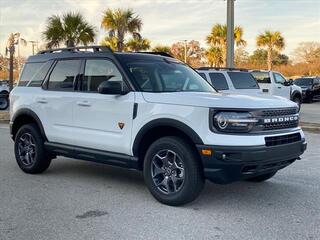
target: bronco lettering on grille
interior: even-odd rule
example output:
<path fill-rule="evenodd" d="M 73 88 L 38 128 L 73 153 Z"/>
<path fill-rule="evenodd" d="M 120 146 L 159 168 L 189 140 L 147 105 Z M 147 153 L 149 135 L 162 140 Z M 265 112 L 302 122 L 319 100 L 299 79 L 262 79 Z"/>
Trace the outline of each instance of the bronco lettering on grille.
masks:
<path fill-rule="evenodd" d="M 291 122 L 296 121 L 298 120 L 298 116 L 289 116 L 285 117 L 281 117 L 269 118 L 265 118 L 264 121 L 265 124 L 270 123 L 280 123 Z"/>

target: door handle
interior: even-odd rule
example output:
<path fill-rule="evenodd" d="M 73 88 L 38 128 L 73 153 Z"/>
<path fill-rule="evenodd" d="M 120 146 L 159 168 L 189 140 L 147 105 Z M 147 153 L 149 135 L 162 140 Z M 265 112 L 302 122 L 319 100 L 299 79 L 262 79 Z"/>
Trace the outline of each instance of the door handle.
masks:
<path fill-rule="evenodd" d="M 79 101 L 81 102 L 77 102 L 78 107 L 79 106 L 85 107 L 89 107 L 92 105 L 87 101 Z"/>
<path fill-rule="evenodd" d="M 39 103 L 44 104 L 48 103 L 47 99 L 45 98 L 38 98 L 36 101 Z"/>
<path fill-rule="evenodd" d="M 283 87 L 279 86 L 278 85 L 278 89 L 281 89 Z"/>

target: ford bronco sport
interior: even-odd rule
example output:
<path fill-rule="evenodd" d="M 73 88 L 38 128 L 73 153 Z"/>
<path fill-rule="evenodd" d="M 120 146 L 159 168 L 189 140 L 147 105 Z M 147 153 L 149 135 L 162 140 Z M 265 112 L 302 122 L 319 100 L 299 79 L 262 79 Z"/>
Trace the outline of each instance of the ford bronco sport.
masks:
<path fill-rule="evenodd" d="M 143 171 L 145 182 L 152 195 L 161 202 L 170 205 L 181 205 L 194 200 L 200 193 L 204 185 L 205 179 L 222 184 L 242 180 L 260 182 L 268 179 L 275 175 L 277 171 L 293 163 L 306 149 L 305 137 L 298 125 L 298 109 L 295 103 L 285 99 L 277 99 L 271 96 L 257 97 L 219 93 L 195 71 L 178 60 L 161 54 L 133 53 L 115 53 L 106 47 L 93 46 L 42 51 L 28 58 L 21 75 L 18 85 L 10 94 L 11 136 L 15 143 L 14 150 L 17 163 L 24 172 L 31 174 L 41 173 L 49 167 L 51 160 L 59 156 L 64 156 L 118 166 Z"/>

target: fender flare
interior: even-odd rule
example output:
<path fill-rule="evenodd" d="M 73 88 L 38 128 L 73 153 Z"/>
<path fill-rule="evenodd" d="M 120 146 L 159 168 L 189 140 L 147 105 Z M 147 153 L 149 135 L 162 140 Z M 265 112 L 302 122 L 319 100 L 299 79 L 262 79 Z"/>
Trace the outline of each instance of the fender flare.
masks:
<path fill-rule="evenodd" d="M 18 118 L 21 116 L 28 116 L 35 120 L 35 121 L 39 128 L 41 134 L 45 140 L 46 141 L 47 141 L 47 137 L 46 137 L 42 122 L 35 112 L 31 110 L 26 108 L 21 108 L 23 109 L 19 109 L 13 116 L 10 125 L 10 130 L 12 137 L 13 135 L 14 125 L 17 118 Z"/>
<path fill-rule="evenodd" d="M 292 99 L 293 101 L 294 97 L 299 96 L 300 99 L 302 99 L 302 95 L 299 91 L 295 90 L 294 90 L 291 95 L 291 101 Z"/>
<path fill-rule="evenodd" d="M 180 121 L 174 119 L 166 118 L 159 118 L 161 119 L 156 119 L 151 121 L 142 127 L 137 134 L 133 143 L 133 147 L 132 148 L 134 156 L 136 156 L 141 142 L 146 133 L 150 130 L 157 127 L 172 127 L 177 129 L 183 132 L 188 136 L 189 136 L 192 141 L 196 144 L 203 144 L 203 142 L 199 135 L 190 127 L 184 123 Z"/>

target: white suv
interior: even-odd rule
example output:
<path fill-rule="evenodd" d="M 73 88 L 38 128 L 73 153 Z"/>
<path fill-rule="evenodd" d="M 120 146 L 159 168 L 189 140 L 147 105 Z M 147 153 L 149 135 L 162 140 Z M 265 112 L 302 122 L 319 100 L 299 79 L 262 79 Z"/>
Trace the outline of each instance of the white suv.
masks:
<path fill-rule="evenodd" d="M 170 205 L 180 205 L 192 201 L 199 195 L 206 179 L 219 183 L 228 183 L 240 180 L 246 180 L 258 182 L 269 179 L 279 170 L 293 163 L 306 150 L 306 142 L 303 132 L 298 126 L 298 116 L 296 104 L 285 99 L 274 99 L 271 95 L 263 98 L 240 95 L 229 95 L 217 93 L 197 72 L 175 59 L 158 54 L 124 53 L 113 53 L 108 47 L 93 47 L 64 49 L 43 51 L 27 60 L 18 85 L 11 93 L 11 134 L 15 144 L 15 154 L 18 165 L 24 172 L 32 174 L 41 173 L 49 167 L 51 160 L 60 155 L 80 159 L 108 164 L 143 171 L 145 182 L 153 196 L 161 202 Z"/>
<path fill-rule="evenodd" d="M 262 95 L 260 94 L 277 96 L 292 100 L 298 105 L 299 109 L 302 101 L 302 90 L 299 86 L 293 85 L 293 81 L 288 81 L 278 72 L 271 71 L 239 69 L 233 68 L 214 68 L 202 67 L 197 70 L 201 76 L 205 79 L 211 84 L 220 92 L 229 93 L 235 93 L 249 95 Z"/>

